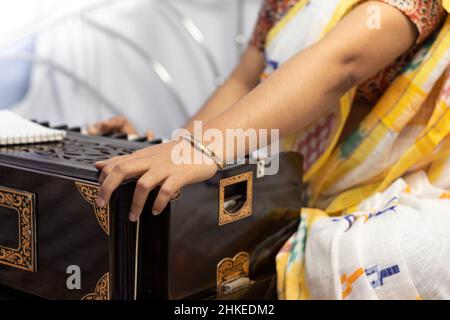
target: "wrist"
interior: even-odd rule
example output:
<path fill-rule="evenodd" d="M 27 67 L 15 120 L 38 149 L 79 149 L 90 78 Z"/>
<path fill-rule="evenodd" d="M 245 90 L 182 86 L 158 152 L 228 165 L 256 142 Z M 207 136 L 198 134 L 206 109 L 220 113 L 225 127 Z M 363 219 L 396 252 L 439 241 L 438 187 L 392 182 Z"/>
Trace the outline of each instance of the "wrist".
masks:
<path fill-rule="evenodd" d="M 190 145 L 194 151 L 194 163 L 199 163 L 199 162 L 207 164 L 215 164 L 220 171 L 224 169 L 225 165 L 225 161 L 216 152 L 212 147 L 204 142 L 201 138 L 199 139 L 192 135 L 184 135 L 180 137 L 184 140 L 184 142 Z M 201 158 L 200 162 L 198 160 Z"/>

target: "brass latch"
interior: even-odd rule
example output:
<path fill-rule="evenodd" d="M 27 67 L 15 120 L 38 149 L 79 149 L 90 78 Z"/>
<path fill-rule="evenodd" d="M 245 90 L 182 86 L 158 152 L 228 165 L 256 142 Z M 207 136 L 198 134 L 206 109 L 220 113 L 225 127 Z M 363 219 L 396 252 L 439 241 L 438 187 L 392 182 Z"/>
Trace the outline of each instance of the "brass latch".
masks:
<path fill-rule="evenodd" d="M 253 174 L 251 171 L 239 175 L 220 180 L 219 205 L 219 226 L 234 222 L 250 216 L 252 215 L 253 197 Z"/>
<path fill-rule="evenodd" d="M 219 262 L 217 269 L 217 296 L 220 297 L 231 293 L 237 290 L 244 288 L 253 283 L 249 277 L 249 254 L 246 252 L 240 252 L 233 258 L 226 258 Z"/>

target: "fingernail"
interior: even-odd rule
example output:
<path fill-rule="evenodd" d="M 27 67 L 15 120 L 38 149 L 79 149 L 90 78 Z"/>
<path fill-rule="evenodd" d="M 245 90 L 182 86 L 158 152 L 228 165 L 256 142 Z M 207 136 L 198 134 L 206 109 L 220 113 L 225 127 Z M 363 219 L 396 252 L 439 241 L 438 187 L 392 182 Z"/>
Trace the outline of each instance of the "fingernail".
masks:
<path fill-rule="evenodd" d="M 103 198 L 99 196 L 97 199 L 97 206 L 101 207 L 102 208 L 106 206 L 106 202 Z"/>
<path fill-rule="evenodd" d="M 152 213 L 155 217 L 156 216 L 160 215 L 160 212 L 159 212 L 155 210 L 153 210 Z"/>
<path fill-rule="evenodd" d="M 138 216 L 132 213 L 130 213 L 129 216 L 129 220 L 132 222 L 137 222 L 138 220 Z"/>

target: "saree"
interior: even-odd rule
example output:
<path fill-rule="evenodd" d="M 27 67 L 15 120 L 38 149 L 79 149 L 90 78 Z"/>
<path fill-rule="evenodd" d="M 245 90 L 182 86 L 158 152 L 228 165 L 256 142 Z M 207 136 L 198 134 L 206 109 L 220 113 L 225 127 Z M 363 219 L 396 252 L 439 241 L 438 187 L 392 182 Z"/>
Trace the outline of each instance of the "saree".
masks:
<path fill-rule="evenodd" d="M 278 298 L 283 299 L 415 299 L 450 298 L 450 290 L 443 284 L 450 283 L 450 275 L 439 267 L 450 262 L 450 239 L 441 226 L 450 226 L 450 20 L 448 16 L 439 31 L 424 43 L 411 62 L 394 81 L 353 133 L 342 142 L 338 143 L 354 102 L 356 89 L 352 89 L 341 98 L 339 104 L 301 131 L 284 140 L 284 149 L 300 151 L 305 157 L 304 168 L 308 207 L 302 209 L 299 228 L 277 255 Z M 269 33 L 266 45 L 266 68 L 261 79 L 267 77 L 294 55 L 322 38 L 355 6 L 362 2 L 357 0 L 333 0 L 325 1 L 305 0 L 297 3 L 284 18 Z M 450 11 L 450 1 L 442 0 L 446 12 Z M 432 263 L 441 258 L 442 264 Z"/>

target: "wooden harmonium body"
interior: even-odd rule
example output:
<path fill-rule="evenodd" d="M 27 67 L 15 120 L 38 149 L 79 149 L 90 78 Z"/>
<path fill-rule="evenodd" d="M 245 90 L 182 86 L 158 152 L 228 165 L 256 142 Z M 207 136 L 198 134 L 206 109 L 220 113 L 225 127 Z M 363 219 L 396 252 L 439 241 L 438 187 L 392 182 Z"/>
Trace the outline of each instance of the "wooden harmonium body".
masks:
<path fill-rule="evenodd" d="M 128 222 L 128 214 L 136 181 L 126 181 L 117 189 L 106 209 L 96 206 L 99 173 L 94 166 L 95 161 L 130 153 L 149 144 L 102 137 L 90 137 L 69 131 L 63 142 L 0 148 L 0 286 L 48 299 L 85 299 L 89 300 L 118 299 L 164 299 L 264 298 L 263 292 L 274 278 L 275 270 L 274 261 L 276 253 L 297 227 L 301 202 L 301 156 L 294 153 L 281 153 L 279 174 L 262 176 L 261 171 L 265 164 L 253 165 L 246 164 L 228 168 L 208 181 L 183 188 L 160 216 L 154 217 L 150 210 L 156 194 L 151 194 L 139 224 Z"/>

